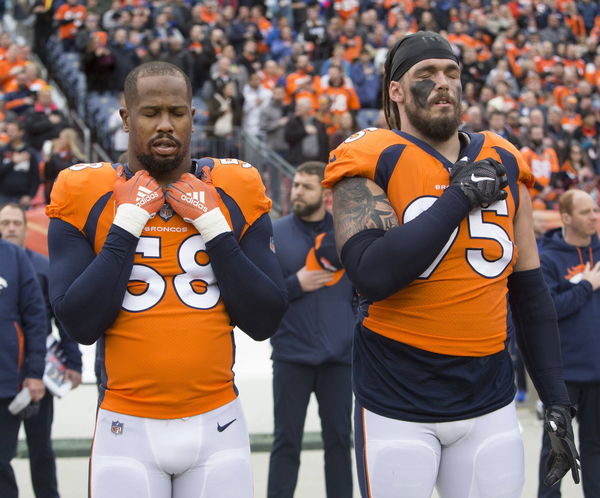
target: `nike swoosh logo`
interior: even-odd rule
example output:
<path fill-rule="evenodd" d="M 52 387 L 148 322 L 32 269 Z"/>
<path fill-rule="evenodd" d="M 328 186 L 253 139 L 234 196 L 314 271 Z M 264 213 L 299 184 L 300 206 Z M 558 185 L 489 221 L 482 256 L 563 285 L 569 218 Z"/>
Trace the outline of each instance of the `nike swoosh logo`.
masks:
<path fill-rule="evenodd" d="M 222 427 L 217 421 L 217 428 L 218 432 L 222 432 L 227 429 L 230 425 L 234 423 L 237 419 L 234 419 L 229 422 L 225 424 Z"/>
<path fill-rule="evenodd" d="M 334 156 L 329 160 L 330 163 L 334 163 L 332 162 L 336 161 L 336 155 L 332 155 Z"/>
<path fill-rule="evenodd" d="M 488 177 L 479 177 L 472 174 L 471 176 L 471 180 L 476 183 L 484 181 L 494 181 L 494 178 Z"/>

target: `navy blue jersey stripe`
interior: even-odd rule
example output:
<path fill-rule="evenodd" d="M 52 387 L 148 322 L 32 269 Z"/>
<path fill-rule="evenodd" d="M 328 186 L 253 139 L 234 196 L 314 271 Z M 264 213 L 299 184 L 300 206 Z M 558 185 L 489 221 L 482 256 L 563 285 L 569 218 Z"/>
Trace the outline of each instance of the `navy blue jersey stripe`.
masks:
<path fill-rule="evenodd" d="M 240 240 L 246 221 L 242 212 L 235 200 L 221 189 L 217 187 L 217 191 L 228 210 L 230 214 L 233 226 L 233 230 L 236 240 Z"/>
<path fill-rule="evenodd" d="M 459 160 L 466 155 L 470 161 L 475 161 L 479 154 L 484 144 L 485 138 L 483 134 L 479 133 L 466 133 L 469 137 L 469 144 L 461 151 L 459 156 Z"/>
<path fill-rule="evenodd" d="M 515 203 L 515 209 L 518 210 L 519 202 L 519 188 L 518 186 L 519 170 L 516 158 L 513 154 L 499 146 L 494 146 L 494 148 L 498 154 L 502 163 L 506 168 L 508 177 L 509 187 Z"/>
<path fill-rule="evenodd" d="M 102 334 L 96 343 L 96 349 L 94 370 L 95 372 L 97 382 L 99 385 L 99 392 L 98 407 L 102 404 L 107 387 L 108 381 L 105 360 L 105 345 L 104 334 Z"/>
<path fill-rule="evenodd" d="M 407 133 L 398 130 L 394 130 L 397 134 L 416 145 L 423 150 L 440 161 L 445 168 L 448 169 L 454 164 L 441 154 L 434 148 L 430 145 L 423 141 Z"/>
<path fill-rule="evenodd" d="M 387 189 L 390 179 L 401 156 L 406 146 L 405 144 L 396 144 L 388 147 L 383 151 L 379 157 L 376 168 L 374 179 L 377 185 L 381 187 L 387 195 Z"/>
<path fill-rule="evenodd" d="M 83 230 L 93 249 L 95 246 L 95 239 L 97 227 L 100 216 L 105 208 L 108 201 L 112 195 L 112 192 L 107 192 L 98 199 L 92 208 L 89 213 L 85 224 Z"/>
<path fill-rule="evenodd" d="M 357 475 L 361 496 L 366 497 L 370 497 L 368 486 L 368 473 L 367 464 L 365 456 L 365 451 L 364 416 L 363 408 L 358 401 L 355 402 L 354 423 L 354 439 Z"/>

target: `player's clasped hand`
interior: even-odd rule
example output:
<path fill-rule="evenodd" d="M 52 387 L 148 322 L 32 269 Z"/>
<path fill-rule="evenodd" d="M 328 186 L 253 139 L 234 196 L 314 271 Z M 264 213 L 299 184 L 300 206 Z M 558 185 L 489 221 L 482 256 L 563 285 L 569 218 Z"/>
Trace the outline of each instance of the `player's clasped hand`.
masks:
<path fill-rule="evenodd" d="M 192 222 L 212 210 L 218 207 L 219 195 L 214 186 L 210 175 L 210 171 L 208 167 L 202 168 L 202 179 L 199 179 L 190 173 L 184 173 L 177 182 L 172 183 L 167 187 L 166 192 L 167 200 L 174 210 L 187 222 Z"/>
<path fill-rule="evenodd" d="M 452 168 L 450 172 L 450 185 L 459 185 L 464 193 L 470 201 L 471 209 L 479 207 L 485 208 L 497 201 L 506 199 L 507 193 L 504 189 L 508 184 L 506 169 L 501 163 L 492 158 L 487 158 L 473 163 L 466 160 L 458 161 Z"/>
<path fill-rule="evenodd" d="M 550 405 L 545 412 L 545 417 L 544 430 L 548 432 L 550 439 L 552 449 L 546 462 L 546 476 L 544 482 L 546 486 L 551 486 L 558 482 L 570 469 L 575 483 L 580 483 L 579 468 L 579 456 L 574 441 L 573 429 L 572 428 L 570 407 L 559 405 Z"/>
<path fill-rule="evenodd" d="M 117 177 L 114 188 L 114 195 L 117 207 L 126 204 L 134 205 L 143 209 L 153 216 L 163 205 L 165 201 L 162 189 L 156 180 L 145 170 L 141 170 L 137 172 L 127 181 L 123 166 L 119 166 L 116 171 Z"/>

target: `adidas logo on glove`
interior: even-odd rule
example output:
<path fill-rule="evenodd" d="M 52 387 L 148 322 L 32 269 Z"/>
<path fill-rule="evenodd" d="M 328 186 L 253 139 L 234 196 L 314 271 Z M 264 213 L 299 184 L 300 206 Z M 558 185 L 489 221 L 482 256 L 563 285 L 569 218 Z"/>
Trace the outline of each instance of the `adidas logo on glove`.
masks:
<path fill-rule="evenodd" d="M 142 186 L 139 186 L 138 191 L 136 197 L 136 201 L 135 206 L 141 207 L 152 200 L 158 197 L 159 193 L 146 188 Z"/>

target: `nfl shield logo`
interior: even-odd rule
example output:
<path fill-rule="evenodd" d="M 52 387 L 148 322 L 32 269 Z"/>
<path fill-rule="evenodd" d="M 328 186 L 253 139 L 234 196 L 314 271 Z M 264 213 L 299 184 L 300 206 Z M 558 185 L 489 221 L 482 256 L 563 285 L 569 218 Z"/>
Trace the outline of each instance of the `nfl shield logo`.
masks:
<path fill-rule="evenodd" d="M 168 222 L 173 215 L 173 210 L 169 204 L 165 203 L 161 208 L 158 213 L 159 217 L 165 221 L 166 222 Z"/>
<path fill-rule="evenodd" d="M 119 421 L 112 421 L 111 430 L 112 433 L 116 435 L 122 435 L 124 426 L 124 423 L 120 423 Z"/>

